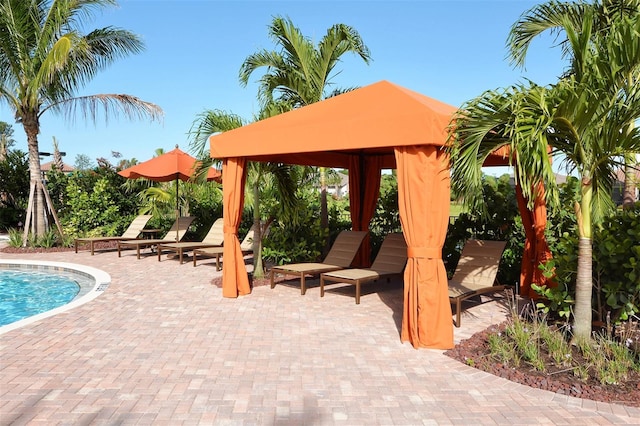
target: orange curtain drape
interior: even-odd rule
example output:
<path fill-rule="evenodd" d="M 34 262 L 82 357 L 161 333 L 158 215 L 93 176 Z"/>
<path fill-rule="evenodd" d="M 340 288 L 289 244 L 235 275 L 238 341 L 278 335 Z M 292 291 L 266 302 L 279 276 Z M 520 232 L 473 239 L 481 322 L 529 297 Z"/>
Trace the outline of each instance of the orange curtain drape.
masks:
<path fill-rule="evenodd" d="M 352 223 L 352 229 L 355 231 L 368 231 L 370 222 L 375 212 L 377 201 L 379 197 L 382 159 L 379 157 L 372 157 L 352 156 L 349 162 L 349 188 L 350 212 Z M 352 264 L 354 267 L 369 267 L 371 264 L 371 246 L 369 233 L 367 234 Z"/>
<path fill-rule="evenodd" d="M 251 291 L 247 271 L 237 235 L 244 205 L 244 187 L 246 176 L 246 158 L 228 158 L 223 161 L 223 218 L 224 222 L 223 269 L 222 285 L 224 297 L 234 298 L 240 295 L 248 295 Z"/>
<path fill-rule="evenodd" d="M 538 266 L 550 260 L 552 256 L 544 234 L 547 221 L 547 216 L 546 205 L 544 199 L 544 187 L 539 184 L 534 202 L 533 211 L 528 208 L 528 203 L 522 192 L 522 187 L 518 184 L 516 186 L 516 195 L 518 206 L 522 219 L 523 226 L 525 231 L 525 241 L 521 267 L 519 294 L 524 297 L 535 299 L 539 297 L 531 287 L 532 283 L 552 287 L 556 285 L 553 280 L 544 276 L 542 272 Z"/>
<path fill-rule="evenodd" d="M 442 257 L 442 251 L 447 231 L 450 202 L 450 181 L 448 156 L 437 146 L 424 145 L 419 146 L 395 147 L 395 153 L 397 166 L 399 209 L 400 218 L 408 248 L 408 260 L 404 276 L 404 306 L 401 336 L 402 341 L 408 341 L 416 348 L 453 349 L 453 328 L 452 313 L 448 295 L 448 280 Z"/>

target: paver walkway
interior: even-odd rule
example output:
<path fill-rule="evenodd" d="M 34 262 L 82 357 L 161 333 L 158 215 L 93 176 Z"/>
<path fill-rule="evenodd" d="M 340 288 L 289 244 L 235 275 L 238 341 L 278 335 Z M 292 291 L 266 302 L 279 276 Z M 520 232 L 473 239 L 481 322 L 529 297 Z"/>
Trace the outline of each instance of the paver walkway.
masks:
<path fill-rule="evenodd" d="M 138 260 L 129 252 L 120 259 L 114 251 L 95 254 L 66 252 L 34 255 L 0 254 L 3 259 L 36 259 L 77 263 L 102 269 L 111 275 L 113 281 L 103 295 L 75 309 L 0 335 L 0 423 L 4 425 L 39 424 L 89 424 L 104 425 L 137 424 L 293 425 L 438 424 L 473 425 L 590 424 L 640 424 L 640 409 L 594 402 L 525 387 L 468 367 L 434 350 L 418 350 L 400 342 L 398 334 L 402 302 L 400 285 L 390 285 L 386 291 L 364 295 L 359 306 L 350 294 L 330 290 L 320 299 L 318 287 L 310 288 L 303 297 L 297 288 L 285 285 L 256 287 L 251 295 L 234 299 L 221 298 L 221 290 L 209 283 L 217 273 L 213 263 L 204 261 L 196 267 L 151 256 Z M 466 311 L 461 329 L 455 329 L 457 341 L 504 319 L 504 307 L 494 301 Z"/>

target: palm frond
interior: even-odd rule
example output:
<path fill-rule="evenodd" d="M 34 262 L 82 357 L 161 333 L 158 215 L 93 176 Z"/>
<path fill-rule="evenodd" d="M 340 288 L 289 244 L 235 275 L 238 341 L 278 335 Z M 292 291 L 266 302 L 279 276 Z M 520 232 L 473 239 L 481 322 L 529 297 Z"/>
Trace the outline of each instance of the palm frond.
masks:
<path fill-rule="evenodd" d="M 587 6 L 584 2 L 567 2 L 549 1 L 549 2 L 535 6 L 522 14 L 518 21 L 514 23 L 510 31 L 507 41 L 507 45 L 511 62 L 517 66 L 524 66 L 526 54 L 530 45 L 534 38 L 547 31 L 551 33 L 557 41 L 562 33 L 566 28 L 567 23 L 575 28 L 580 28 L 582 25 L 582 17 Z M 569 57 L 571 52 L 565 47 L 562 47 L 563 53 L 563 57 Z M 560 45 L 565 46 L 565 42 L 561 40 Z"/>
<path fill-rule="evenodd" d="M 239 116 L 235 114 L 221 110 L 205 110 L 196 117 L 188 133 L 190 140 L 190 149 L 195 153 L 198 158 L 206 158 L 209 154 L 209 146 L 208 144 L 209 138 L 212 134 L 232 130 L 240 127 L 244 125 L 243 119 Z"/>
<path fill-rule="evenodd" d="M 99 115 L 103 114 L 106 124 L 112 115 L 118 116 L 120 113 L 127 118 L 142 120 L 147 119 L 151 121 L 161 121 L 163 117 L 163 112 L 160 107 L 152 103 L 144 101 L 134 96 L 123 94 L 99 94 L 97 95 L 84 96 L 60 100 L 59 102 L 43 107 L 40 111 L 39 116 L 50 109 L 63 113 L 65 117 L 73 122 L 76 117 L 80 116 L 84 119 L 96 123 Z"/>

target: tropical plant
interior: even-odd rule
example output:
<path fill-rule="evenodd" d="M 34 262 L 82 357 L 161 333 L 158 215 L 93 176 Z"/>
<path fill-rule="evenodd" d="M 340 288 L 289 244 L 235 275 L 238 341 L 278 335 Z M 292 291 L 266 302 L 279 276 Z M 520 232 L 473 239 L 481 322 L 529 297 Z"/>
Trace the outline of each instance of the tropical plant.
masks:
<path fill-rule="evenodd" d="M 59 145 L 57 140 L 54 136 L 53 138 L 53 146 L 54 150 L 53 155 L 53 165 L 55 169 L 59 171 L 63 171 L 64 166 L 63 164 L 62 155 L 65 155 L 59 151 Z"/>
<path fill-rule="evenodd" d="M 58 0 L 0 0 L 0 101 L 6 102 L 24 128 L 28 143 L 31 191 L 34 202 L 33 212 L 35 217 L 33 223 L 36 235 L 43 235 L 46 231 L 45 212 L 41 181 L 38 140 L 41 116 L 48 111 L 69 116 L 81 111 L 85 119 L 95 120 L 97 114 L 102 111 L 108 115 L 122 113 L 125 117 L 159 119 L 162 112 L 158 106 L 129 95 L 115 94 L 102 94 L 86 96 L 76 96 L 77 92 L 97 74 L 119 58 L 142 51 L 143 45 L 137 36 L 125 30 L 111 27 L 100 28 L 83 35 L 82 30 L 93 13 L 109 6 L 117 6 L 116 0 L 78 0 L 74 1 Z"/>
<path fill-rule="evenodd" d="M 600 138 L 608 153 L 596 149 L 583 155 L 577 150 L 573 152 L 577 158 L 569 159 L 570 163 L 596 161 L 590 168 L 600 170 L 594 174 L 584 169 L 583 182 L 592 181 L 597 189 L 599 184 L 610 190 L 613 174 L 609 164 L 601 162 L 598 154 L 603 154 L 610 160 L 622 161 L 625 168 L 625 176 L 632 176 L 637 150 L 629 146 L 622 146 L 618 152 L 610 145 L 620 141 L 616 135 L 623 131 L 629 140 L 636 134 L 635 121 L 640 115 L 638 84 L 640 80 L 640 46 L 638 35 L 640 24 L 640 0 L 604 0 L 591 3 L 581 1 L 576 3 L 552 1 L 532 8 L 513 26 L 508 42 L 512 58 L 516 64 L 523 65 L 528 46 L 537 35 L 548 30 L 557 35 L 564 33 L 566 37 L 561 42 L 563 56 L 571 60 L 571 66 L 568 72 L 588 90 L 573 94 L 574 102 L 565 104 L 570 108 L 585 106 L 594 110 L 593 101 L 607 100 L 598 113 L 586 113 L 592 117 L 614 121 L 607 130 L 615 134 L 609 136 L 604 132 L 590 137 Z M 590 296 L 586 293 L 592 273 L 580 267 L 576 306 L 576 324 L 579 333 L 585 335 L 590 328 Z M 602 218 L 602 207 L 611 204 L 603 192 L 596 189 L 593 195 L 597 198 L 594 204 L 595 224 Z M 589 185 L 583 185 L 583 207 L 591 195 Z M 630 193 L 633 181 L 625 179 L 625 193 Z M 591 237 L 591 229 L 581 229 L 580 235 Z M 582 218 L 584 223 L 590 223 L 589 216 Z M 580 99 L 584 92 L 592 96 Z M 585 209 L 579 210 L 584 215 Z M 588 243 L 581 240 L 581 245 Z M 597 129 L 598 125 L 590 126 Z"/>
<path fill-rule="evenodd" d="M 0 229 L 6 229 L 10 227 L 16 227 L 24 221 L 28 197 L 29 185 L 29 169 L 27 157 L 27 153 L 19 150 L 9 150 L 5 156 L 4 160 L 0 161 Z"/>
<path fill-rule="evenodd" d="M 578 269 L 574 323 L 574 336 L 588 337 L 591 333 L 592 311 L 592 244 L 593 226 L 598 224 L 612 204 L 610 196 L 613 182 L 613 169 L 621 164 L 628 156 L 640 152 L 640 133 L 635 129 L 629 129 L 628 124 L 640 117 L 640 86 L 628 87 L 626 77 L 630 71 L 636 69 L 640 60 L 640 19 L 623 17 L 613 20 L 605 34 L 595 31 L 593 12 L 586 8 L 580 29 L 576 30 L 569 18 L 563 18 L 560 22 L 567 36 L 567 48 L 572 52 L 571 73 L 552 86 L 544 88 L 533 83 L 517 85 L 503 91 L 489 91 L 469 102 L 459 111 L 453 135 L 456 142 L 449 147 L 453 156 L 452 179 L 453 185 L 470 204 L 482 205 L 479 195 L 481 165 L 491 151 L 507 145 L 513 154 L 511 160 L 516 170 L 516 181 L 520 184 L 527 199 L 533 200 L 540 183 L 546 186 L 547 199 L 553 208 L 558 205 L 558 191 L 550 161 L 552 156 L 562 155 L 560 161 L 579 176 L 581 184 L 581 200 L 576 206 L 579 240 Z"/>
<path fill-rule="evenodd" d="M 253 277 L 258 278 L 264 277 L 264 270 L 262 259 L 263 236 L 273 219 L 273 215 L 268 214 L 264 218 L 261 206 L 261 193 L 270 192 L 273 197 L 279 199 L 280 217 L 295 217 L 290 212 L 295 209 L 295 194 L 296 182 L 291 166 L 282 164 L 249 162 L 247 176 L 248 187 L 247 206 L 252 209 L 254 229 L 254 245 L 253 249 L 254 265 Z M 195 119 L 189 133 L 192 138 L 191 147 L 204 164 L 211 164 L 205 160 L 209 157 L 208 149 L 208 138 L 212 134 L 231 130 L 243 126 L 242 118 L 234 114 L 219 110 L 206 110 Z M 281 113 L 282 104 L 274 103 L 265 106 L 261 112 L 260 118 L 266 118 L 272 114 Z"/>
<path fill-rule="evenodd" d="M 277 50 L 262 50 L 247 57 L 241 67 L 239 75 L 241 84 L 246 87 L 251 75 L 259 68 L 267 68 L 259 81 L 258 97 L 264 106 L 273 105 L 274 101 L 284 103 L 292 108 L 308 105 L 353 89 L 351 88 L 344 89 L 334 88 L 330 91 L 334 84 L 332 80 L 338 73 L 335 68 L 343 55 L 349 52 L 359 56 L 367 65 L 371 59 L 369 50 L 356 30 L 345 24 L 334 24 L 315 46 L 310 38 L 304 36 L 288 17 L 275 16 L 268 29 L 269 36 L 275 42 Z M 326 168 L 320 168 L 319 173 L 321 192 L 321 222 L 324 229 L 328 227 Z"/>
<path fill-rule="evenodd" d="M 11 125 L 5 122 L 0 121 L 0 162 L 4 160 L 8 152 L 9 148 L 11 148 L 15 142 L 13 139 L 13 130 Z"/>
<path fill-rule="evenodd" d="M 551 1 L 534 7 L 525 13 L 513 26 L 508 39 L 508 44 L 513 63 L 519 66 L 524 66 L 526 54 L 531 43 L 541 33 L 548 32 L 560 37 L 567 28 L 571 28 L 574 32 L 579 33 L 587 21 L 592 28 L 594 33 L 604 36 L 617 27 L 617 20 L 627 18 L 636 19 L 640 13 L 640 0 L 603 0 L 592 2 L 563 2 Z M 635 156 L 629 156 L 625 161 L 624 173 L 625 177 L 623 193 L 623 205 L 633 204 L 635 196 L 637 160 Z M 635 87 L 640 81 L 640 67 L 628 67 L 621 76 L 624 82 L 619 89 L 627 93 Z M 573 46 L 569 41 L 569 33 L 566 33 L 567 37 L 560 42 L 563 57 L 570 59 L 574 56 Z M 618 55 L 627 56 L 637 54 L 632 46 L 624 46 L 632 49 L 618 51 Z M 631 131 L 634 126 L 634 122 L 628 122 L 625 131 Z M 570 68 L 569 73 L 576 71 Z"/>

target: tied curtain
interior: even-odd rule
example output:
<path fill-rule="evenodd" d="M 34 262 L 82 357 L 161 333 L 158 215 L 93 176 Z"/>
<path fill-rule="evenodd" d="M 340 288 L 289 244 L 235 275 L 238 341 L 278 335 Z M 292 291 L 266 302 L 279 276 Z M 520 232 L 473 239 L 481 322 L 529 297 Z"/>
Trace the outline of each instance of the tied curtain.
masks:
<path fill-rule="evenodd" d="M 404 275 L 404 305 L 401 335 L 401 341 L 408 341 L 416 348 L 453 349 L 453 325 L 451 308 L 448 295 L 448 280 L 442 257 L 442 249 L 446 236 L 449 218 L 450 190 L 449 157 L 438 147 L 431 145 L 395 147 L 398 181 L 398 198 L 400 218 L 408 248 L 408 260 Z"/>
<path fill-rule="evenodd" d="M 381 170 L 382 160 L 380 156 L 370 157 L 354 156 L 349 159 L 349 188 L 350 212 L 352 223 L 352 229 L 355 231 L 368 231 L 370 222 L 375 212 L 380 189 Z M 356 256 L 352 264 L 355 267 L 369 267 L 371 264 L 371 249 L 370 236 L 368 233 L 364 239 Z"/>
<path fill-rule="evenodd" d="M 544 234 L 547 221 L 547 212 L 544 197 L 544 188 L 541 183 L 537 189 L 534 203 L 533 210 L 528 209 L 527 200 L 523 195 L 521 186 L 517 183 L 516 188 L 516 195 L 518 206 L 520 212 L 525 233 L 525 242 L 521 267 L 519 295 L 532 299 L 536 299 L 540 296 L 530 287 L 532 283 L 549 287 L 555 287 L 556 285 L 553 280 L 544 276 L 541 269 L 538 266 L 545 263 L 552 258 L 552 256 Z"/>
<path fill-rule="evenodd" d="M 235 298 L 239 295 L 248 295 L 251 291 L 245 264 L 237 234 L 241 220 L 244 203 L 244 188 L 246 176 L 246 158 L 228 158 L 223 161 L 223 216 L 224 220 L 223 271 L 222 279 L 223 297 Z"/>

